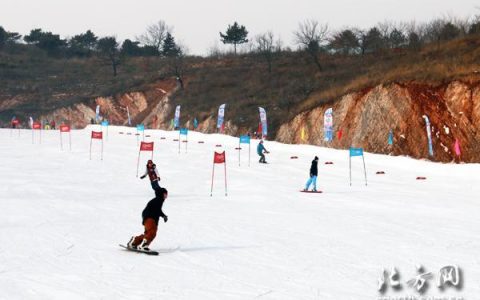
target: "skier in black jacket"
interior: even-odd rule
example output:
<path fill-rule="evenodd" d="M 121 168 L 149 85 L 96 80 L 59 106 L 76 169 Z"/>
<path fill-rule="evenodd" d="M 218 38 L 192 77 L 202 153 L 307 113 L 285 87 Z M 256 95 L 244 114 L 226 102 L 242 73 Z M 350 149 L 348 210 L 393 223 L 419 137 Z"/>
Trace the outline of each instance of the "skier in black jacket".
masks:
<path fill-rule="evenodd" d="M 144 227 L 144 233 L 138 236 L 135 236 L 131 238 L 127 245 L 129 248 L 142 250 L 149 251 L 148 247 L 153 240 L 156 236 L 159 218 L 162 217 L 165 223 L 168 221 L 168 216 L 163 213 L 162 207 L 164 202 L 168 195 L 168 191 L 164 188 L 160 188 L 156 193 L 156 197 L 149 201 L 142 213 L 142 223 Z"/>
<path fill-rule="evenodd" d="M 312 162 L 310 170 L 310 177 L 307 182 L 304 191 L 308 191 L 309 188 L 312 183 L 313 183 L 313 191 L 315 192 L 317 191 L 316 186 L 316 182 L 318 174 L 318 160 L 319 160 L 317 156 L 316 155 L 314 159 Z"/>

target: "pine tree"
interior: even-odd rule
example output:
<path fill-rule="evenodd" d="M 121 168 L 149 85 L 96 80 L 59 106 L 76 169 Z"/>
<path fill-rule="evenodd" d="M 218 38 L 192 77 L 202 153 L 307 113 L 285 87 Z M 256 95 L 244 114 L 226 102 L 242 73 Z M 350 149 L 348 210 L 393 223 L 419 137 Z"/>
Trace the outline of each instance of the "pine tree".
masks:
<path fill-rule="evenodd" d="M 248 43 L 247 34 L 248 36 L 248 32 L 245 27 L 246 26 L 241 26 L 236 22 L 235 21 L 233 25 L 229 25 L 225 33 L 220 32 L 221 41 L 225 44 L 233 44 L 234 46 L 234 53 L 236 56 L 236 49 L 238 44 Z"/>
<path fill-rule="evenodd" d="M 179 46 L 175 43 L 174 37 L 168 32 L 163 42 L 162 47 L 162 55 L 166 57 L 176 57 L 180 54 L 180 50 Z"/>

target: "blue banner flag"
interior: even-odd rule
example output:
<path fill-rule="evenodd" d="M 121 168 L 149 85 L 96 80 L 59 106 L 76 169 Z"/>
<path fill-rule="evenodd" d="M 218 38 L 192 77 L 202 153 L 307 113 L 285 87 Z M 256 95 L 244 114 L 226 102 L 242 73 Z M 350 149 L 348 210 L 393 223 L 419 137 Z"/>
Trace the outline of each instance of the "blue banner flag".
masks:
<path fill-rule="evenodd" d="M 174 128 L 176 128 L 180 127 L 180 113 L 181 107 L 182 106 L 178 105 L 175 110 L 174 121 Z"/>
<path fill-rule="evenodd" d="M 246 135 L 242 135 L 241 137 L 240 135 L 240 141 L 241 145 L 242 143 L 246 144 L 250 144 L 250 136 Z"/>
<path fill-rule="evenodd" d="M 180 131 L 180 135 L 187 135 L 188 133 L 188 129 L 186 128 L 181 128 Z"/>
<path fill-rule="evenodd" d="M 350 157 L 359 156 L 363 156 L 363 148 L 356 148 L 350 147 Z"/>
<path fill-rule="evenodd" d="M 388 138 L 388 143 L 389 145 L 393 145 L 393 132 L 394 131 L 390 130 Z"/>
<path fill-rule="evenodd" d="M 218 112 L 217 125 L 217 129 L 220 129 L 222 127 L 224 120 L 225 108 L 226 104 L 223 104 L 219 106 Z"/>
<path fill-rule="evenodd" d="M 137 128 L 137 131 L 144 131 L 144 125 L 142 124 L 138 124 L 136 128 Z"/>
<path fill-rule="evenodd" d="M 434 155 L 432 143 L 431 132 L 431 127 L 430 122 L 428 116 L 424 115 L 423 116 L 424 120 L 425 120 L 427 135 L 428 143 L 428 147 L 429 155 L 432 156 Z"/>
<path fill-rule="evenodd" d="M 333 110 L 334 109 L 330 108 L 326 110 L 324 114 L 324 140 L 329 142 L 333 140 Z"/>
<path fill-rule="evenodd" d="M 109 124 L 110 123 L 106 120 L 102 121 L 101 125 L 104 126 L 108 126 Z"/>
<path fill-rule="evenodd" d="M 98 125 L 98 121 L 100 117 L 100 105 L 97 105 L 96 107 L 96 111 L 95 120 L 97 123 Z"/>

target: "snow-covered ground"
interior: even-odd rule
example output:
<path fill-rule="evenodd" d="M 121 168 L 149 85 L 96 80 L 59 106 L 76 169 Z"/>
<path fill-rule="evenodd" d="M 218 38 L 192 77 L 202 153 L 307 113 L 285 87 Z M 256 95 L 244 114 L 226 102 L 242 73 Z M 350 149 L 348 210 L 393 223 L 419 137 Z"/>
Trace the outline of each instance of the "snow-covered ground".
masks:
<path fill-rule="evenodd" d="M 419 295 L 404 282 L 416 275 L 415 265 L 420 264 L 436 276 L 442 266 L 455 264 L 463 268 L 463 290 L 449 289 L 442 294 L 432 279 L 426 296 L 461 296 L 467 299 L 478 299 L 480 292 L 480 242 L 479 165 L 440 164 L 400 157 L 366 154 L 368 186 L 364 185 L 361 158 L 353 158 L 353 186 L 348 185 L 348 151 L 327 149 L 306 145 L 287 145 L 266 141 L 268 165 L 257 164 L 256 141 L 252 143 L 252 163 L 248 167 L 248 150 L 242 150 L 242 165 L 238 166 L 238 139 L 221 135 L 206 135 L 190 132 L 188 153 L 178 153 L 177 132 L 145 131 L 155 143 L 154 159 L 161 175 L 161 184 L 170 191 L 163 209 L 169 217 L 168 223 L 160 222 L 157 237 L 150 248 L 167 252 L 152 256 L 124 251 L 117 245 L 142 232 L 141 211 L 154 194 L 147 180 L 135 178 L 138 149 L 135 135 L 119 135 L 119 131 L 136 132 L 133 128 L 110 127 L 104 150 L 104 160 L 100 162 L 98 143 L 94 143 L 93 159 L 89 161 L 90 128 L 72 132 L 72 151 L 60 150 L 58 131 L 42 132 L 42 144 L 32 144 L 31 132 L 26 130 L 12 135 L 9 129 L 0 129 L 0 299 L 347 299 L 377 299 L 377 282 L 384 268 L 397 267 L 403 287 L 401 292 L 387 291 L 387 296 Z M 222 144 L 227 153 L 228 197 L 223 194 L 223 167 L 217 166 L 213 198 L 210 193 L 213 152 L 216 144 Z M 307 194 L 299 192 L 307 179 L 310 163 L 315 155 L 319 155 L 319 187 L 324 194 Z M 148 155 L 143 153 L 141 161 L 142 171 Z M 426 176 L 426 181 L 416 181 L 417 176 Z M 386 175 L 376 175 L 375 171 L 385 171 Z M 324 165 L 324 161 L 333 161 L 334 165 Z"/>

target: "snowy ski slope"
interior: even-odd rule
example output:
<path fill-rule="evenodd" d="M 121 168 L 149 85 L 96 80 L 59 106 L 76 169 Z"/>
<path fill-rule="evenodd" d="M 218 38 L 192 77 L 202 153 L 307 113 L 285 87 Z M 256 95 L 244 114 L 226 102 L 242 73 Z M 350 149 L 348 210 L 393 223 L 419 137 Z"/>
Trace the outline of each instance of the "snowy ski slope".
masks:
<path fill-rule="evenodd" d="M 258 142 L 252 141 L 252 162 L 248 167 L 248 150 L 242 149 L 242 165 L 238 167 L 238 139 L 221 135 L 206 135 L 190 132 L 188 153 L 178 153 L 178 132 L 146 131 L 155 143 L 154 159 L 161 176 L 161 185 L 170 191 L 163 209 L 169 217 L 168 223 L 160 223 L 157 237 L 150 248 L 165 252 L 155 257 L 126 251 L 117 246 L 142 231 L 141 212 L 153 193 L 148 181 L 136 178 L 138 147 L 135 135 L 120 135 L 119 131 L 136 133 L 134 128 L 110 127 L 104 150 L 104 160 L 100 162 L 98 141 L 94 141 L 93 158 L 88 160 L 91 128 L 72 131 L 72 151 L 60 150 L 58 131 L 42 131 L 42 144 L 32 144 L 31 131 L 0 130 L 0 299 L 306 299 L 365 300 L 378 298 L 377 281 L 385 268 L 397 267 L 402 283 L 415 275 L 415 265 L 422 264 L 426 270 L 436 273 L 443 265 L 456 264 L 463 269 L 464 288 L 460 291 L 450 288 L 443 294 L 432 280 L 427 295 L 462 296 L 466 299 L 478 299 L 480 292 L 480 251 L 479 165 L 440 164 L 400 157 L 366 154 L 368 186 L 364 185 L 361 158 L 353 158 L 353 186 L 348 185 L 348 153 L 344 150 L 335 150 L 305 145 L 287 145 L 266 141 L 268 165 L 259 165 L 255 149 Z M 222 144 L 227 153 L 228 197 L 223 194 L 223 167 L 217 166 L 213 198 L 210 193 L 213 152 L 216 144 Z M 299 193 L 307 179 L 310 163 L 315 155 L 319 156 L 319 187 L 324 194 Z M 387 291 L 389 296 L 416 295 L 414 290 L 404 284 L 403 292 Z M 141 172 L 148 157 L 142 153 Z M 418 175 L 428 177 L 424 182 L 415 180 Z M 375 171 L 385 171 L 386 175 L 376 175 Z M 324 161 L 333 161 L 334 165 L 324 165 Z"/>

